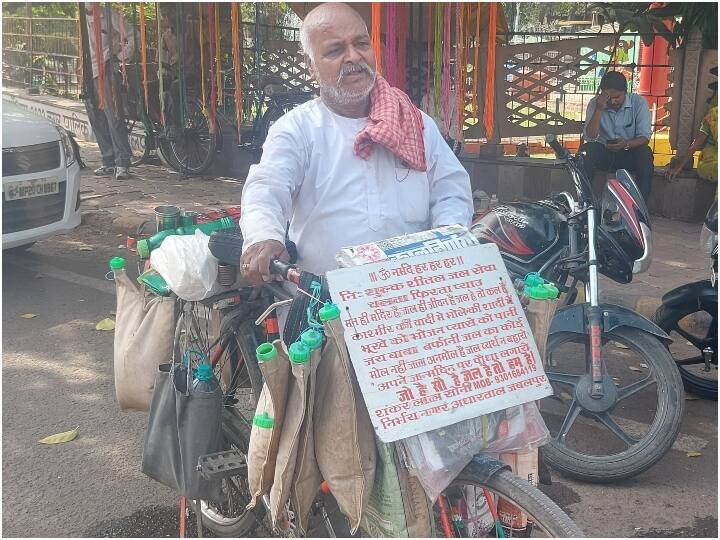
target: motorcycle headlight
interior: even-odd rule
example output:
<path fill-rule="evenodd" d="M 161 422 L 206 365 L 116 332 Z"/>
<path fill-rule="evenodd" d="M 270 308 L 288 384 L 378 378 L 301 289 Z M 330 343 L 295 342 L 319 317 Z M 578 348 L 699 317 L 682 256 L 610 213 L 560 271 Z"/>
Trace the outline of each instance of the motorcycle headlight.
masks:
<path fill-rule="evenodd" d="M 72 143 L 71 142 L 70 137 L 65 129 L 61 127 L 57 126 L 57 130 L 58 130 L 65 157 L 65 163 L 66 167 L 71 166 L 75 161 L 75 155 Z"/>
<path fill-rule="evenodd" d="M 700 242 L 701 250 L 707 255 L 711 255 L 717 245 L 717 234 L 710 230 L 707 226 L 703 225 L 701 233 Z"/>

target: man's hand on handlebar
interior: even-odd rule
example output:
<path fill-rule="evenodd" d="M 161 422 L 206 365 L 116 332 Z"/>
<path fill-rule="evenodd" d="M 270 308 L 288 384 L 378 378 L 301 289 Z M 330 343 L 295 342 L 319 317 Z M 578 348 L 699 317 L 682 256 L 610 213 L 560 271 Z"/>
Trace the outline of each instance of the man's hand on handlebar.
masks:
<path fill-rule="evenodd" d="M 265 240 L 252 245 L 245 251 L 241 257 L 240 262 L 241 276 L 251 285 L 258 286 L 273 280 L 270 270 L 270 263 L 274 260 L 289 261 L 290 257 L 284 244 L 276 240 Z"/>

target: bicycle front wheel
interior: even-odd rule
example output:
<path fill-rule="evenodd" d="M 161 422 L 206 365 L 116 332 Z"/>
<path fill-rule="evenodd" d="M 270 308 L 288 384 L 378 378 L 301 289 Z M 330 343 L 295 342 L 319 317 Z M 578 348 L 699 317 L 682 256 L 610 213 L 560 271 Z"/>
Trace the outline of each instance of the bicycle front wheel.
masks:
<path fill-rule="evenodd" d="M 481 465 L 472 461 L 460 474 L 443 494 L 452 513 L 463 519 L 452 520 L 453 536 L 491 537 L 500 535 L 491 512 L 496 509 L 503 524 L 502 531 L 505 536 L 540 537 L 583 537 L 583 533 L 566 513 L 536 487 L 508 470 L 500 470 L 486 479 Z M 436 528 L 438 537 L 445 537 L 443 526 L 436 511 Z M 525 519 L 524 524 L 517 524 L 523 515 Z M 493 506 L 492 511 L 488 504 L 488 498 Z"/>

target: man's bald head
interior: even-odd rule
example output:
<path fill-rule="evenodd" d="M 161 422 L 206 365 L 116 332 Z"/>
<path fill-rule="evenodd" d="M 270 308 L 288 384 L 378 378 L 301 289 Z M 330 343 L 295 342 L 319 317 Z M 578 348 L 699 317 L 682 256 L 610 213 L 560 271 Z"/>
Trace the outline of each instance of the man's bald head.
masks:
<path fill-rule="evenodd" d="M 310 59 L 314 61 L 315 57 L 312 40 L 315 33 L 331 26 L 337 24 L 338 20 L 348 17 L 352 17 L 360 21 L 367 32 L 367 25 L 364 19 L 357 11 L 347 4 L 343 3 L 323 3 L 308 12 L 304 19 L 300 29 L 300 40 L 303 51 Z"/>

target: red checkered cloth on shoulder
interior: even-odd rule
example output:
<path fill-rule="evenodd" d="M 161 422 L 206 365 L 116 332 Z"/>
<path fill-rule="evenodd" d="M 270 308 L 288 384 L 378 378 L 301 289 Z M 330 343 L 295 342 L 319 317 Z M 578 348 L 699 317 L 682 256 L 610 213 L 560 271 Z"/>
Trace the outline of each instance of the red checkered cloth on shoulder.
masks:
<path fill-rule="evenodd" d="M 370 112 L 367 124 L 357 135 L 354 142 L 354 154 L 366 160 L 370 157 L 376 143 L 382 145 L 413 169 L 425 172 L 427 168 L 423 132 L 424 127 L 421 112 L 404 92 L 396 88 L 391 87 L 385 79 L 378 75 L 370 95 L 371 105 Z"/>

